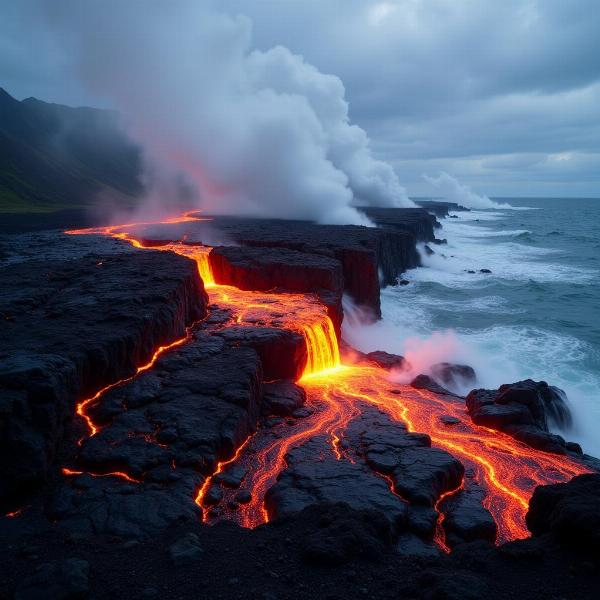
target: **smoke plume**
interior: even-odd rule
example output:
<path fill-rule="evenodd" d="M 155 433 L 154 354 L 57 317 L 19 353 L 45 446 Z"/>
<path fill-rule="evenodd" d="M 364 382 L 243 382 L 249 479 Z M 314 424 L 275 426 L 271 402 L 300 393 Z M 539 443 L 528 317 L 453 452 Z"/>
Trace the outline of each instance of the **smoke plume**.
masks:
<path fill-rule="evenodd" d="M 450 202 L 454 202 L 467 208 L 476 209 L 511 208 L 509 204 L 500 204 L 492 200 L 485 195 L 479 195 L 474 192 L 467 186 L 460 183 L 456 178 L 445 172 L 440 172 L 438 177 L 423 176 L 425 180 L 439 191 L 446 201 Z"/>
<path fill-rule="evenodd" d="M 373 157 L 366 132 L 350 121 L 343 83 L 337 76 L 325 74 L 282 45 L 264 51 L 252 48 L 252 24 L 245 16 L 230 16 L 214 9 L 211 2 L 182 1 L 174 5 L 155 1 L 109 1 L 95 3 L 66 0 L 44 5 L 52 28 L 86 88 L 104 98 L 125 116 L 129 133 L 143 145 L 152 174 L 181 173 L 198 193 L 200 205 L 212 212 L 308 219 L 321 222 L 369 224 L 356 205 L 403 206 L 412 205 L 391 166 Z"/>

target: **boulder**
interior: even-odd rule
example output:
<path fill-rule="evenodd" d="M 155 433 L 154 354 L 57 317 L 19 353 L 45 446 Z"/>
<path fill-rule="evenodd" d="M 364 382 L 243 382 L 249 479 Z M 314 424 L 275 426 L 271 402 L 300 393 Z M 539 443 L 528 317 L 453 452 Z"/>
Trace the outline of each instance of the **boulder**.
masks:
<path fill-rule="evenodd" d="M 505 384 L 496 390 L 477 389 L 470 392 L 466 398 L 467 409 L 474 423 L 503 431 L 529 445 L 545 451 L 563 454 L 567 452 L 566 441 L 560 436 L 550 433 L 549 429 L 552 425 L 565 428 L 570 426 L 572 422 L 571 414 L 566 402 L 566 397 L 563 391 L 542 381 L 538 382 L 529 379 L 512 384 Z"/>
<path fill-rule="evenodd" d="M 583 551 L 597 551 L 600 544 L 600 474 L 585 474 L 574 477 L 569 483 L 540 486 L 536 488 L 531 498 L 526 519 L 527 526 L 534 536 L 551 534 Z"/>
<path fill-rule="evenodd" d="M 290 416 L 297 410 L 304 406 L 306 399 L 306 393 L 304 389 L 291 381 L 283 381 L 271 382 L 263 385 L 263 410 L 266 414 L 270 414 L 282 416 Z"/>
<path fill-rule="evenodd" d="M 403 356 L 392 354 L 382 351 L 376 351 L 366 354 L 365 356 L 367 360 L 385 369 L 391 370 L 392 369 L 405 370 L 410 368 L 409 364 Z"/>
<path fill-rule="evenodd" d="M 476 380 L 476 375 L 474 369 L 467 365 L 456 364 L 445 362 L 433 364 L 431 368 L 431 373 L 434 379 L 442 385 L 452 388 L 457 388 L 474 384 Z"/>
<path fill-rule="evenodd" d="M 433 379 L 429 376 L 424 374 L 420 374 L 411 381 L 410 384 L 413 388 L 418 389 L 425 389 L 432 392 L 437 394 L 450 395 L 454 395 L 454 394 L 440 385 Z"/>
<path fill-rule="evenodd" d="M 14 600 L 80 600 L 88 596 L 89 588 L 89 563 L 84 560 L 72 558 L 43 564 L 33 575 L 26 578 L 18 585 Z"/>

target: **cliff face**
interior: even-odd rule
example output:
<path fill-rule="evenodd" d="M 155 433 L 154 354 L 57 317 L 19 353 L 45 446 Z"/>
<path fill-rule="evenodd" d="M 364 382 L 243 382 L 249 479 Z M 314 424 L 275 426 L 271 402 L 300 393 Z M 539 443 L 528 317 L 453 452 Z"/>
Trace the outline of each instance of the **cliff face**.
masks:
<path fill-rule="evenodd" d="M 209 255 L 210 264 L 215 281 L 220 284 L 231 285 L 243 290 L 316 293 L 327 308 L 339 338 L 343 318 L 342 305 L 342 296 L 344 289 L 343 264 L 336 259 L 321 255 L 301 252 L 284 248 L 261 248 L 250 246 L 224 246 L 214 248 Z"/>
<path fill-rule="evenodd" d="M 341 263 L 343 278 L 343 291 L 349 294 L 356 303 L 368 307 L 376 317 L 380 317 L 379 287 L 379 272 L 384 285 L 395 284 L 397 277 L 404 271 L 419 265 L 419 257 L 415 245 L 420 241 L 433 241 L 436 219 L 424 209 L 370 209 L 378 217 L 372 219 L 379 225 L 379 218 L 382 226 L 374 228 L 354 226 L 319 225 L 305 222 L 258 219 L 243 219 L 235 217 L 215 217 L 211 224 L 227 238 L 240 245 L 264 248 L 284 248 L 305 254 L 316 254 L 335 259 Z M 197 233 L 202 238 L 201 223 Z"/>
<path fill-rule="evenodd" d="M 72 260 L 24 261 L 0 270 L 0 278 L 3 282 L 0 298 L 0 336 L 3 340 L 0 373 L 0 395 L 4 398 L 0 431 L 0 502 L 37 485 L 46 475 L 66 425 L 72 418 L 76 399 L 85 398 L 108 384 L 135 373 L 136 367 L 149 361 L 157 348 L 184 336 L 186 326 L 206 315 L 207 296 L 194 264 L 181 257 L 161 252 L 133 252 L 125 247 L 121 253 L 102 254 L 103 244 L 100 239 L 96 253 Z"/>

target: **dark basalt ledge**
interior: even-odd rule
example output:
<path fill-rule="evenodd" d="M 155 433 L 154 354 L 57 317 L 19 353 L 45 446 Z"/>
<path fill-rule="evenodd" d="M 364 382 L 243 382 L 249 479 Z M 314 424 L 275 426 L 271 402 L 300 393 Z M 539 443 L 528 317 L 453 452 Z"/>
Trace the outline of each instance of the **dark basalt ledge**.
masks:
<path fill-rule="evenodd" d="M 283 247 L 305 253 L 318 254 L 335 258 L 342 263 L 345 291 L 350 294 L 357 303 L 370 308 L 380 317 L 379 298 L 379 271 L 384 285 L 396 284 L 397 275 L 421 263 L 415 246 L 431 223 L 431 217 L 424 210 L 417 216 L 412 209 L 396 209 L 395 219 L 404 227 L 388 228 L 354 226 L 320 225 L 308 222 L 261 219 L 246 219 L 234 217 L 215 217 L 213 225 L 228 238 L 242 245 L 262 247 Z"/>
<path fill-rule="evenodd" d="M 370 227 L 347 225 L 324 225 L 301 221 L 222 216 L 212 216 L 211 220 L 169 225 L 154 225 L 135 228 L 134 234 L 148 245 L 158 245 L 174 240 L 185 239 L 187 243 L 201 243 L 212 246 L 238 246 L 258 248 L 281 248 L 298 252 L 304 255 L 316 255 L 333 259 L 341 264 L 343 277 L 343 292 L 349 294 L 356 303 L 370 310 L 375 318 L 380 318 L 380 285 L 395 285 L 401 273 L 420 264 L 417 243 L 421 241 L 434 241 L 435 218 L 423 209 L 372 209 L 385 211 L 379 227 Z M 269 259 L 258 260 L 252 267 L 253 277 L 262 284 L 270 277 L 266 269 Z M 276 259 L 276 264 L 294 264 L 297 276 L 301 262 L 288 254 Z M 330 290 L 317 281 L 319 287 L 300 290 L 304 292 L 317 292 L 321 289 Z M 332 318 L 335 317 L 336 298 L 325 302 L 332 309 Z M 229 259 L 235 256 L 235 251 L 227 251 Z M 237 276 L 230 272 L 227 276 L 230 281 Z M 309 265 L 315 260 L 308 257 Z M 260 254 L 250 256 L 255 260 Z M 215 257 L 216 262 L 222 259 Z"/>
<path fill-rule="evenodd" d="M 527 526 L 534 536 L 542 536 L 551 534 L 581 551 L 592 551 L 597 553 L 600 543 L 600 474 L 586 474 L 575 477 L 568 483 L 537 487 L 532 496 L 526 518 Z"/>
<path fill-rule="evenodd" d="M 434 229 L 441 227 L 434 214 L 423 208 L 394 208 L 372 207 L 361 207 L 360 210 L 372 221 L 379 227 L 386 228 L 407 233 L 415 236 L 418 242 L 429 242 L 435 239 Z"/>
<path fill-rule="evenodd" d="M 436 555 L 438 551 L 432 541 L 435 532 L 438 515 L 434 507 L 441 495 L 460 486 L 465 471 L 460 462 L 443 450 L 432 448 L 430 438 L 423 434 L 409 433 L 403 424 L 392 421 L 386 414 L 366 406 L 364 411 L 348 423 L 340 447 L 349 458 L 336 459 L 326 436 L 316 436 L 300 446 L 293 448 L 286 456 L 286 467 L 266 494 L 265 505 L 272 521 L 288 519 L 312 507 L 320 507 L 325 511 L 330 504 L 345 503 L 352 511 L 369 511 L 377 523 L 384 524 L 387 538 L 395 541 L 399 552 L 411 555 L 425 553 Z M 488 511 L 482 507 L 471 513 L 465 510 L 466 502 L 482 491 L 472 482 L 464 490 L 457 493 L 457 503 L 452 508 L 453 516 L 448 521 L 448 531 L 454 533 L 451 543 L 455 545 L 476 539 L 494 539 L 495 525 Z"/>
<path fill-rule="evenodd" d="M 217 283 L 234 286 L 243 290 L 312 293 L 317 294 L 327 309 L 339 339 L 343 317 L 342 306 L 342 296 L 344 288 L 344 281 L 341 263 L 336 259 L 314 254 L 303 253 L 285 248 L 264 248 L 237 246 L 214 247 L 209 256 L 210 263 L 214 278 Z"/>
<path fill-rule="evenodd" d="M 185 327 L 206 315 L 207 297 L 194 263 L 181 257 L 163 252 L 142 252 L 125 249 L 115 254 L 114 245 L 96 239 L 97 254 L 88 254 L 72 260 L 34 261 L 16 262 L 1 270 L 0 313 L 5 316 L 0 322 L 0 393 L 2 397 L 0 435 L 0 501 L 9 507 L 24 493 L 40 484 L 46 476 L 66 427 L 74 413 L 75 400 L 90 394 L 110 383 L 133 374 L 137 366 L 148 361 L 157 347 L 171 342 L 185 334 Z"/>
<path fill-rule="evenodd" d="M 86 474 L 60 479 L 46 501 L 46 516 L 61 527 L 80 532 L 115 535 L 127 538 L 146 539 L 180 522 L 200 521 L 200 510 L 193 500 L 205 477 L 214 472 L 218 461 L 230 458 L 256 427 L 261 404 L 263 373 L 260 359 L 252 348 L 240 346 L 212 333 L 212 327 L 204 325 L 190 342 L 159 358 L 152 370 L 143 373 L 130 383 L 111 389 L 91 412 L 93 419 L 104 427 L 94 436 L 86 439 L 71 459 L 72 469 L 97 473 L 125 472 L 139 482 L 133 484 L 115 476 L 95 477 Z"/>
<path fill-rule="evenodd" d="M 442 218 L 448 217 L 450 211 L 456 212 L 461 211 L 468 211 L 471 210 L 457 203 L 431 200 L 423 200 L 417 199 L 415 201 L 418 205 L 432 213 L 437 217 Z"/>
<path fill-rule="evenodd" d="M 561 436 L 550 433 L 550 426 L 554 425 L 561 428 L 569 428 L 572 423 L 572 417 L 566 402 L 566 396 L 563 391 L 544 382 L 538 382 L 529 379 L 511 384 L 505 384 L 496 390 L 477 389 L 470 392 L 466 398 L 467 409 L 474 423 L 503 431 L 529 446 L 548 452 L 560 454 L 574 453 L 581 456 L 581 448 L 576 444 L 566 442 Z"/>

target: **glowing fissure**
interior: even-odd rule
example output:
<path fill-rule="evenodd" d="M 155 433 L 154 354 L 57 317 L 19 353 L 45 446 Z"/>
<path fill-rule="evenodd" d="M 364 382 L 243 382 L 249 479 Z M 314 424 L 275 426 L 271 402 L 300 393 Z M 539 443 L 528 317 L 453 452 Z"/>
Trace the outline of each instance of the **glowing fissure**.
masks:
<path fill-rule="evenodd" d="M 212 302 L 232 312 L 232 325 L 260 325 L 285 328 L 301 332 L 306 343 L 307 361 L 300 383 L 306 390 L 308 407 L 313 411 L 310 417 L 298 420 L 283 433 L 271 434 L 265 431 L 262 442 L 256 434 L 251 436 L 228 458 L 218 463 L 214 473 L 206 478 L 196 494 L 195 502 L 202 510 L 203 522 L 211 523 L 210 512 L 203 501 L 215 475 L 238 461 L 250 467 L 241 486 L 252 493 L 251 502 L 225 514 L 246 527 L 255 527 L 270 520 L 264 502 L 266 493 L 286 466 L 285 457 L 290 450 L 317 436 L 323 436 L 328 440 L 334 459 L 354 461 L 351 454 L 341 448 L 346 426 L 369 405 L 376 406 L 396 421 L 404 423 L 409 431 L 428 433 L 434 446 L 447 450 L 474 472 L 473 482 L 485 491 L 484 505 L 491 513 L 498 527 L 497 542 L 526 537 L 525 515 L 530 497 L 536 486 L 564 481 L 590 470 L 568 456 L 551 455 L 528 447 L 505 434 L 472 423 L 462 402 L 440 397 L 433 393 L 391 383 L 388 372 L 378 367 L 341 365 L 338 344 L 333 325 L 322 303 L 313 294 L 277 294 L 246 291 L 216 283 L 209 262 L 210 247 L 179 242 L 171 242 L 151 249 L 171 251 L 195 260 Z M 105 392 L 129 381 L 138 374 L 150 368 L 162 352 L 186 342 L 190 334 L 156 351 L 152 359 L 131 377 L 105 387 L 92 397 L 79 403 L 76 410 L 85 420 L 92 436 L 99 430 L 87 413 L 87 408 L 98 401 Z M 107 235 L 127 241 L 138 248 L 145 248 L 144 242 L 126 230 L 143 223 L 67 232 L 75 234 L 90 233 Z M 434 541 L 447 552 L 441 509 L 448 496 L 460 493 L 464 482 L 459 488 L 447 491 L 438 498 L 435 507 L 439 512 Z M 173 224 L 202 219 L 187 213 L 162 223 Z M 449 415 L 459 420 L 458 425 L 446 426 L 440 417 Z M 135 481 L 124 473 L 111 473 L 116 476 Z M 395 493 L 392 480 L 386 477 L 391 492 Z"/>

